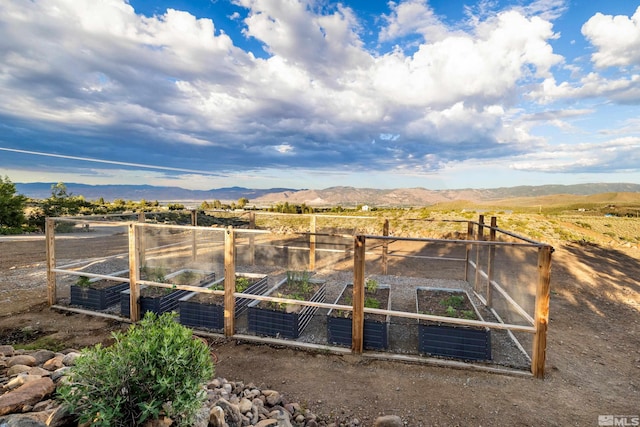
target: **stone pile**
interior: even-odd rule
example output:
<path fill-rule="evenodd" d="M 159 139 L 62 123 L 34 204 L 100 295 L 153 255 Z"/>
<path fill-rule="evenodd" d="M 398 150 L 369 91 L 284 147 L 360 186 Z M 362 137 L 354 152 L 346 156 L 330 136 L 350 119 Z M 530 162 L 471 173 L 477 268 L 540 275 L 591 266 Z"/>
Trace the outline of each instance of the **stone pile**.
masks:
<path fill-rule="evenodd" d="M 73 416 L 66 411 L 55 398 L 56 386 L 79 355 L 79 351 L 69 350 L 58 353 L 47 350 L 28 351 L 16 350 L 11 345 L 0 345 L 0 427 L 39 427 L 43 426 L 64 427 L 79 426 Z M 317 416 L 297 403 L 288 402 L 277 390 L 262 390 L 250 383 L 234 382 L 218 378 L 207 383 L 207 398 L 204 406 L 198 414 L 194 427 L 243 427 L 247 426 L 260 427 L 347 427 L 364 426 L 359 420 L 340 421 L 324 419 Z M 396 416 L 384 416 L 376 420 L 373 427 L 405 427 L 400 418 Z M 145 427 L 171 426 L 172 422 L 169 418 L 146 423 Z"/>

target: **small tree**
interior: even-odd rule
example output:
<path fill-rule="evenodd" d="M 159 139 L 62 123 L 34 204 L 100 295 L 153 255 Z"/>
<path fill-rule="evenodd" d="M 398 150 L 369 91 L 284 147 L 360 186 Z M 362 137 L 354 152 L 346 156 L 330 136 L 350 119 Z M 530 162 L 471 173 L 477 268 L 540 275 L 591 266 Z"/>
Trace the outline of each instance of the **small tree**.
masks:
<path fill-rule="evenodd" d="M 19 229 L 25 221 L 24 211 L 26 204 L 26 196 L 16 194 L 16 187 L 6 175 L 4 178 L 0 177 L 0 229 L 6 228 L 13 229 Z"/>

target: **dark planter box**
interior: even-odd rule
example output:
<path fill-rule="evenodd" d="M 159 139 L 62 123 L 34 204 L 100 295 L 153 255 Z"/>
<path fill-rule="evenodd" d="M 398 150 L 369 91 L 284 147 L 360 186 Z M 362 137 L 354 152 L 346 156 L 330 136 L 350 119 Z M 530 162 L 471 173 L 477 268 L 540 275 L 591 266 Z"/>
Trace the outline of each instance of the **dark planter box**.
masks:
<path fill-rule="evenodd" d="M 104 310 L 120 301 L 120 292 L 129 288 L 129 283 L 119 283 L 113 280 L 110 286 L 103 287 L 99 287 L 71 285 L 70 290 L 70 304 L 83 307 L 94 310 Z M 128 273 L 128 270 L 113 274 L 116 276 Z M 105 280 L 107 279 L 91 279 L 92 283 Z"/>
<path fill-rule="evenodd" d="M 150 297 L 141 295 L 139 300 L 141 317 L 148 311 L 158 314 L 175 310 L 178 308 L 178 300 L 190 292 L 185 290 L 175 290 L 163 295 Z M 126 317 L 130 317 L 130 288 L 120 293 L 120 298 L 121 314 Z M 204 286 L 211 283 L 215 278 L 215 273 L 205 273 L 209 275 L 195 286 Z M 166 276 L 169 280 L 188 270 L 181 270 Z M 189 270 L 204 273 L 196 270 Z M 141 290 L 145 287 L 142 285 Z"/>
<path fill-rule="evenodd" d="M 386 316 L 385 320 L 377 320 L 371 317 L 380 317 L 379 315 L 375 316 L 365 313 L 363 345 L 365 349 L 378 350 L 383 350 L 388 348 L 389 324 L 390 316 Z M 339 345 L 348 346 L 352 346 L 352 327 L 353 323 L 351 317 L 337 317 L 334 315 L 336 311 L 332 308 L 327 315 L 327 333 L 329 343 Z M 334 303 L 338 304 L 344 293 L 348 291 L 352 291 L 352 285 L 346 285 Z M 390 289 L 389 285 L 380 285 L 379 289 Z M 387 303 L 386 309 L 390 309 L 390 291 Z"/>
<path fill-rule="evenodd" d="M 191 292 L 179 299 L 179 322 L 184 325 L 198 328 L 215 329 L 224 329 L 224 304 L 209 303 L 193 301 L 194 297 L 199 293 Z M 268 278 L 266 275 L 247 273 L 237 273 L 235 277 L 246 277 L 258 280 L 246 289 L 243 293 L 257 295 L 264 294 L 268 288 Z M 251 299 L 235 297 L 235 316 L 237 317 L 246 311 L 250 302 L 255 301 Z M 212 287 L 223 283 L 225 278 L 221 278 L 208 287 Z"/>
<path fill-rule="evenodd" d="M 299 312 L 287 312 L 265 307 L 257 306 L 261 302 L 256 300 L 249 304 L 248 311 L 248 330 L 258 335 L 295 339 L 299 337 L 313 317 L 319 307 L 303 306 Z M 309 301 L 314 302 L 325 302 L 325 285 L 324 281 L 311 279 L 310 282 L 320 285 L 320 287 Z M 284 279 L 266 294 L 270 295 L 277 291 L 288 280 Z"/>
<path fill-rule="evenodd" d="M 491 348 L 491 329 L 484 327 L 477 327 L 447 324 L 421 320 L 418 324 L 418 344 L 420 353 L 466 360 L 488 360 L 492 359 Z M 468 298 L 479 320 L 483 319 L 466 292 L 462 290 L 428 288 L 418 287 L 417 292 L 417 311 L 420 312 L 419 301 L 419 293 L 433 291 L 447 291 L 461 294 Z"/>

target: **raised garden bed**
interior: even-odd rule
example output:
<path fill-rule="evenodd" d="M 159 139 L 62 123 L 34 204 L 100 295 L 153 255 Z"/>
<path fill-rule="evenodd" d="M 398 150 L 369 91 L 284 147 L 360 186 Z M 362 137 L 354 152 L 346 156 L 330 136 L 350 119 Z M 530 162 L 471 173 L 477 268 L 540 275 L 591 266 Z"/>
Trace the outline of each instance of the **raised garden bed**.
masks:
<path fill-rule="evenodd" d="M 249 331 L 259 335 L 295 339 L 300 336 L 317 311 L 318 307 L 256 300 L 249 304 L 248 313 L 248 327 Z M 311 279 L 309 272 L 289 272 L 285 278 L 269 291 L 266 295 L 283 298 L 302 300 L 313 302 L 325 302 L 325 284 L 324 280 Z"/>
<path fill-rule="evenodd" d="M 382 350 L 388 348 L 389 325 L 390 317 L 378 314 L 364 313 L 363 345 L 365 349 Z M 327 334 L 329 343 L 347 346 L 352 346 L 352 311 L 331 309 L 327 314 Z M 390 287 L 386 285 L 379 285 L 368 280 L 365 289 L 365 307 L 389 310 L 391 305 L 390 300 Z M 347 284 L 334 303 L 338 305 L 352 305 L 353 295 L 353 285 Z"/>
<path fill-rule="evenodd" d="M 418 325 L 418 344 L 420 353 L 466 360 L 491 360 L 491 332 L 489 328 L 448 324 L 437 322 L 419 320 Z M 416 291 L 416 307 L 418 313 L 449 317 L 465 318 L 471 320 L 483 320 L 480 314 L 467 293 L 463 290 L 432 288 L 418 287 Z"/>
<path fill-rule="evenodd" d="M 140 290 L 140 296 L 139 300 L 141 317 L 149 311 L 159 314 L 178 309 L 178 300 L 190 292 L 185 290 L 174 290 L 158 287 L 141 285 Z M 184 269 L 162 277 L 154 277 L 155 281 L 162 283 L 171 283 L 177 285 L 205 286 L 215 280 L 215 273 L 191 269 Z M 130 317 L 130 288 L 120 293 L 120 300 L 121 314 L 126 317 Z"/>
<path fill-rule="evenodd" d="M 81 276 L 76 283 L 70 286 L 70 305 L 79 306 L 93 310 L 104 310 L 111 306 L 116 304 L 120 299 L 120 292 L 127 289 L 130 283 L 96 278 L 89 278 L 85 276 Z M 114 276 L 124 276 L 128 274 L 129 270 L 124 270 L 113 273 Z"/>
<path fill-rule="evenodd" d="M 215 329 L 224 329 L 224 295 L 219 295 L 208 293 L 191 292 L 179 299 L 179 322 L 184 325 L 198 328 Z M 247 294 L 260 295 L 265 293 L 268 288 L 268 278 L 266 275 L 249 273 L 236 273 L 236 292 L 241 292 Z M 244 313 L 252 299 L 235 297 L 235 316 L 237 317 Z M 224 278 L 221 278 L 211 284 L 208 289 L 224 290 Z"/>

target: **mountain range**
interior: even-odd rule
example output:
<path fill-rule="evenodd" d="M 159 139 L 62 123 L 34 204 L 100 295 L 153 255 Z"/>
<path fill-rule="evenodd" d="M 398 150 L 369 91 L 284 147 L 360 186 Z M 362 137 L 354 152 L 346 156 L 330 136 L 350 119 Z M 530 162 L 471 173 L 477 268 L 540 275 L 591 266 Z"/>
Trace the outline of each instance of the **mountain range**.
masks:
<path fill-rule="evenodd" d="M 65 184 L 70 195 L 82 195 L 85 199 L 92 200 L 102 198 L 106 200 L 124 199 L 137 201 L 143 199 L 150 201 L 191 203 L 198 206 L 202 201 L 219 200 L 226 203 L 247 197 L 250 206 L 264 207 L 279 203 L 302 204 L 319 207 L 340 205 L 346 207 L 358 205 L 368 205 L 380 207 L 409 206 L 424 206 L 461 200 L 473 202 L 489 202 L 509 199 L 539 197 L 563 194 L 581 196 L 587 196 L 604 193 L 640 193 L 640 184 L 626 183 L 597 183 L 566 185 L 550 185 L 506 187 L 487 189 L 461 189 L 431 190 L 423 188 L 380 189 L 347 187 L 332 187 L 320 190 L 283 188 L 255 189 L 240 187 L 230 187 L 207 190 L 192 190 L 176 187 L 165 187 L 146 185 L 91 185 L 71 183 Z M 42 199 L 50 197 L 52 187 L 56 183 L 15 183 L 17 192 L 31 198 Z"/>

